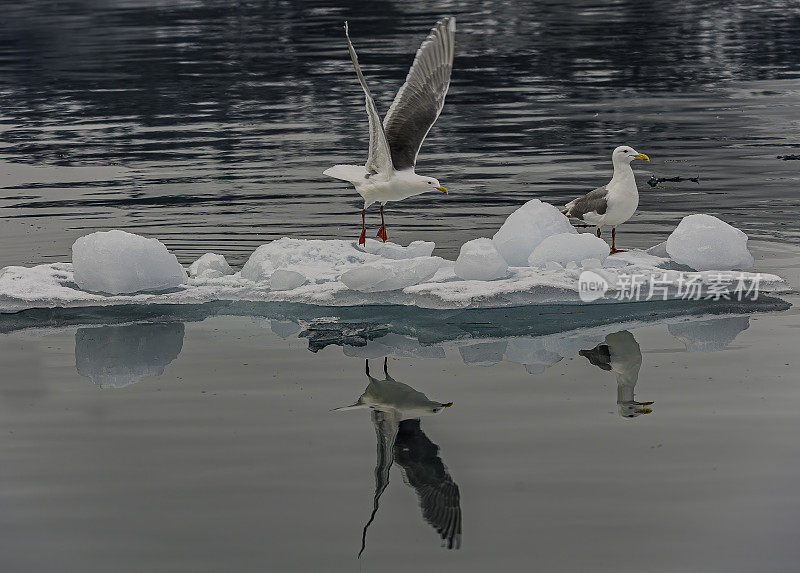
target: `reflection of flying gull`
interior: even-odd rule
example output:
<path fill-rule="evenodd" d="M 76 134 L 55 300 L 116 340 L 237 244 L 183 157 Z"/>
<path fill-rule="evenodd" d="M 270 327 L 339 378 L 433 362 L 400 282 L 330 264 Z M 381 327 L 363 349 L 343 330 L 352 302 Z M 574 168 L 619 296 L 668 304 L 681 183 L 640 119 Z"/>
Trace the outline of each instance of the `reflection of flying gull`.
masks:
<path fill-rule="evenodd" d="M 576 218 L 584 222 L 597 227 L 597 236 L 600 237 L 602 226 L 612 226 L 612 241 L 611 254 L 624 251 L 616 249 L 615 242 L 616 227 L 632 217 L 638 206 L 639 197 L 635 179 L 630 164 L 633 159 L 650 160 L 647 155 L 639 153 L 630 146 L 619 146 L 612 152 L 612 159 L 614 170 L 612 178 L 610 182 L 567 204 L 563 213 L 570 217 Z"/>
<path fill-rule="evenodd" d="M 405 384 L 395 381 L 388 373 L 387 362 L 384 358 L 384 380 L 378 380 L 370 375 L 368 359 L 366 363 L 366 373 L 369 378 L 369 384 L 356 403 L 335 410 L 372 409 L 371 418 L 377 434 L 377 459 L 375 471 L 375 489 L 372 512 L 363 532 L 359 558 L 365 548 L 367 531 L 378 511 L 380 497 L 388 485 L 391 465 L 396 461 L 403 471 L 405 481 L 415 489 L 418 495 L 424 519 L 435 528 L 441 537 L 443 545 L 451 549 L 459 547 L 461 538 L 461 520 L 460 497 L 458 486 L 454 483 L 438 454 L 439 447 L 429 440 L 421 429 L 419 417 L 436 414 L 453 404 L 429 400 L 426 395 Z"/>
<path fill-rule="evenodd" d="M 604 370 L 612 371 L 617 379 L 617 402 L 619 415 L 625 418 L 630 418 L 653 412 L 649 407 L 654 402 L 637 402 L 634 397 L 634 390 L 637 382 L 642 360 L 640 348 L 633 335 L 628 330 L 606 335 L 605 342 L 590 350 L 581 350 L 579 354 L 585 357 L 594 365 Z"/>
<path fill-rule="evenodd" d="M 377 236 L 386 241 L 387 237 L 382 207 L 389 201 L 399 201 L 434 189 L 444 193 L 448 192 L 436 179 L 415 174 L 414 169 L 418 152 L 426 135 L 441 112 L 449 86 L 455 47 L 455 18 L 447 17 L 438 22 L 420 47 L 404 84 L 398 92 L 383 122 L 361 71 L 355 50 L 350 40 L 347 22 L 345 28 L 349 52 L 357 75 L 365 94 L 370 136 L 368 157 L 365 165 L 336 165 L 326 170 L 323 174 L 352 183 L 364 200 L 362 212 L 362 229 L 358 244 L 366 244 L 365 211 L 373 202 L 379 202 L 382 223 Z"/>

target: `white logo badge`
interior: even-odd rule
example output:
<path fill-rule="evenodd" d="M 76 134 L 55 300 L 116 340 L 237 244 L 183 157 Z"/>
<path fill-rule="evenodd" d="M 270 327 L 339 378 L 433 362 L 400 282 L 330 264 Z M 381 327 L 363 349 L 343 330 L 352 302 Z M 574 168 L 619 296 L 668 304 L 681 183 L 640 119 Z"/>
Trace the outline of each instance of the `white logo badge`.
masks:
<path fill-rule="evenodd" d="M 586 270 L 580 274 L 578 282 L 578 292 L 580 299 L 584 302 L 591 302 L 603 297 L 608 289 L 609 285 L 605 278 L 598 274 L 590 270 Z"/>

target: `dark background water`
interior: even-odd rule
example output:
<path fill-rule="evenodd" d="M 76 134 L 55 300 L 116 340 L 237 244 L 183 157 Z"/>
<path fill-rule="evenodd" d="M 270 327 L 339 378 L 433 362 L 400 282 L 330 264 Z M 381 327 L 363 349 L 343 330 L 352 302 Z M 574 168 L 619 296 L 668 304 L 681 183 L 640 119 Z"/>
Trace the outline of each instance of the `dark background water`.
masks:
<path fill-rule="evenodd" d="M 320 174 L 335 162 L 363 162 L 367 143 L 362 97 L 343 43 L 342 21 L 349 20 L 355 45 L 381 111 L 386 111 L 423 37 L 438 17 L 454 13 L 458 20 L 457 54 L 450 93 L 443 113 L 423 147 L 417 171 L 437 176 L 451 191 L 450 196 L 427 195 L 389 206 L 389 237 L 404 243 L 417 238 L 435 240 L 451 257 L 464 240 L 493 233 L 509 211 L 534 196 L 559 204 L 608 180 L 610 149 L 624 142 L 652 156 L 652 164 L 637 166 L 642 194 L 639 214 L 623 228 L 626 243 L 642 246 L 659 241 L 684 213 L 713 212 L 760 238 L 798 239 L 800 163 L 774 158 L 800 149 L 800 9 L 795 2 L 408 2 L 37 1 L 4 3 L 0 28 L 0 212 L 5 246 L 0 264 L 66 260 L 73 238 L 92 230 L 121 227 L 161 238 L 186 262 L 211 249 L 241 264 L 256 245 L 279 236 L 350 237 L 357 233 L 360 198 L 349 186 Z M 700 176 L 700 183 L 667 183 L 654 190 L 643 183 L 651 176 Z"/>

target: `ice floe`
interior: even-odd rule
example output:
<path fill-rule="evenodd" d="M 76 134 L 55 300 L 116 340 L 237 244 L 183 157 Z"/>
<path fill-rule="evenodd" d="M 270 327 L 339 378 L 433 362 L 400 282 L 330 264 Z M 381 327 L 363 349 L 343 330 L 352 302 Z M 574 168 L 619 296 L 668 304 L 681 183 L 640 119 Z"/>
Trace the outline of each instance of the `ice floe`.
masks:
<path fill-rule="evenodd" d="M 0 270 L 0 313 L 36 308 L 124 305 L 168 305 L 234 301 L 300 303 L 328 307 L 395 305 L 443 309 L 488 308 L 548 304 L 609 303 L 713 297 L 750 296 L 791 290 L 779 276 L 726 270 L 747 263 L 746 235 L 726 224 L 688 217 L 681 223 L 689 238 L 675 231 L 663 250 L 658 246 L 650 252 L 635 249 L 609 256 L 607 243 L 589 234 L 578 234 L 555 207 L 533 199 L 511 214 L 493 239 L 478 239 L 465 243 L 456 262 L 433 256 L 434 243 L 418 241 L 406 246 L 369 240 L 363 248 L 353 241 L 282 238 L 258 247 L 240 271 L 234 273 L 222 256 L 208 253 L 190 266 L 190 277 L 160 242 L 118 231 L 91 234 L 75 242 L 73 263 L 57 263 L 27 267 L 12 266 Z M 686 251 L 687 240 L 693 244 L 702 239 L 721 262 L 719 270 L 709 269 L 701 260 L 707 253 L 671 258 L 666 253 Z M 725 246 L 737 253 L 727 259 L 715 252 Z M 589 298 L 584 290 L 588 284 L 596 289 Z M 687 265 L 705 269 L 699 272 L 685 271 Z"/>

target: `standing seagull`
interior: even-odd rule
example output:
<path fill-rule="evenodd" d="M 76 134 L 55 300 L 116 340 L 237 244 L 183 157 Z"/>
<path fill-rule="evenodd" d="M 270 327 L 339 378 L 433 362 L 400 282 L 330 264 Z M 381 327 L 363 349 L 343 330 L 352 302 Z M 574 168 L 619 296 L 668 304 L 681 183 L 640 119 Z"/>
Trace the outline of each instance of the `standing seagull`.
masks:
<path fill-rule="evenodd" d="M 613 150 L 612 158 L 614 169 L 613 177 L 609 183 L 590 192 L 584 196 L 576 199 L 566 205 L 563 214 L 590 224 L 597 226 L 597 236 L 601 237 L 601 226 L 612 226 L 612 239 L 611 254 L 626 251 L 615 248 L 615 239 L 616 227 L 629 219 L 635 212 L 638 206 L 639 197 L 633 171 L 630 166 L 632 159 L 638 159 L 649 162 L 649 157 L 643 153 L 639 153 L 630 146 L 619 146 Z"/>
<path fill-rule="evenodd" d="M 325 175 L 351 182 L 364 200 L 362 212 L 362 229 L 358 244 L 364 245 L 366 240 L 365 211 L 373 202 L 380 202 L 382 223 L 377 235 L 385 242 L 387 238 L 383 209 L 386 202 L 399 201 L 435 189 L 447 195 L 447 190 L 437 179 L 416 174 L 414 169 L 418 153 L 424 139 L 441 112 L 449 86 L 455 47 L 455 17 L 445 17 L 436 24 L 418 50 L 405 82 L 398 92 L 382 123 L 376 106 L 359 65 L 356 53 L 349 36 L 348 24 L 345 22 L 345 32 L 351 59 L 365 95 L 370 137 L 368 157 L 365 165 L 336 165 L 324 171 Z"/>

